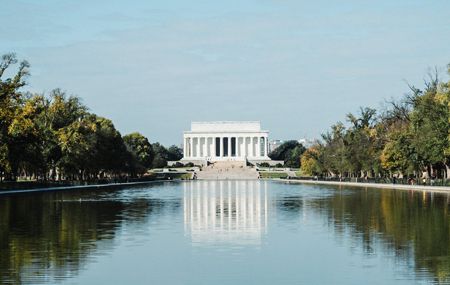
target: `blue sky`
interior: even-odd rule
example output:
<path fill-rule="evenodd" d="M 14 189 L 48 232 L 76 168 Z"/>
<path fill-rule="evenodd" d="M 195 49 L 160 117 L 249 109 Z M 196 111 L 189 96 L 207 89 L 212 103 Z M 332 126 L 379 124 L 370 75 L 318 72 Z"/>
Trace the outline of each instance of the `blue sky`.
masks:
<path fill-rule="evenodd" d="M 344 119 L 346 113 L 357 111 L 360 106 L 380 107 L 387 99 L 400 97 L 409 90 L 405 81 L 421 87 L 429 68 L 437 67 L 446 78 L 446 66 L 450 61 L 450 0 L 403 0 L 293 1 L 287 0 L 233 1 L 184 1 L 44 0 L 38 1 L 0 0 L 0 53 L 16 52 L 19 58 L 27 59 L 32 66 L 28 89 L 37 92 L 48 92 L 56 86 L 81 97 L 93 112 L 111 119 L 123 134 L 139 130 L 152 141 L 159 141 L 165 144 L 181 144 L 181 132 L 188 129 L 191 121 L 212 120 L 261 120 L 264 129 L 270 130 L 272 139 L 316 138 L 335 122 Z"/>

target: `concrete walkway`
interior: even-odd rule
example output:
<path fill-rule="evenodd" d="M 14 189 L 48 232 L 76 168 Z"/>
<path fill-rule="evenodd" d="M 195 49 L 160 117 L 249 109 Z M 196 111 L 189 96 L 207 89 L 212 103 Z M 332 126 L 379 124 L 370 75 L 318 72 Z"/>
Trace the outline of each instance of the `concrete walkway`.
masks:
<path fill-rule="evenodd" d="M 294 184 L 310 184 L 323 185 L 346 186 L 366 188 L 373 188 L 388 189 L 403 190 L 422 191 L 433 192 L 446 193 L 450 194 L 450 187 L 442 186 L 434 186 L 412 185 L 393 184 L 373 183 L 364 183 L 348 182 L 330 181 L 326 181 L 304 180 L 276 179 L 285 183 Z"/>
<path fill-rule="evenodd" d="M 42 188 L 25 189 L 13 190 L 4 190 L 0 191 L 0 195 L 20 194 L 24 193 L 43 192 L 61 191 L 66 190 L 78 190 L 89 189 L 102 188 L 122 186 L 129 186 L 133 185 L 146 184 L 158 182 L 164 182 L 172 180 L 152 180 L 154 181 L 149 181 L 129 182 L 121 183 L 99 184 L 88 185 L 70 186 L 61 186 Z"/>

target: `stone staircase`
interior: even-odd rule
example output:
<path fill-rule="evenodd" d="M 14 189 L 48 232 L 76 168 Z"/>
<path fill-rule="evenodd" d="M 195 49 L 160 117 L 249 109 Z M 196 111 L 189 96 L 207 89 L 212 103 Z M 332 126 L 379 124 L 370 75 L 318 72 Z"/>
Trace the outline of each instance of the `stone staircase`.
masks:
<path fill-rule="evenodd" d="M 258 179 L 259 175 L 255 168 L 250 167 L 246 167 L 245 162 L 233 161 L 225 161 L 221 162 L 216 162 L 206 167 L 203 167 L 201 171 L 197 171 L 196 174 L 197 179 L 202 180 L 216 180 L 235 179 L 239 180 L 250 179 Z"/>

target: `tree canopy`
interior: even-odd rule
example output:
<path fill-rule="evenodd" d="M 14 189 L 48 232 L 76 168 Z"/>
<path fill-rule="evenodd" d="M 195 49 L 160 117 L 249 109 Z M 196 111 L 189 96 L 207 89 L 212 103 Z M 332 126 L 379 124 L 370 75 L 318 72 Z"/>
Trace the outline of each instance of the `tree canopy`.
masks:
<path fill-rule="evenodd" d="M 302 144 L 294 140 L 290 140 L 283 143 L 274 150 L 269 153 L 269 157 L 274 160 L 283 160 L 287 167 L 300 168 L 300 157 L 306 149 Z"/>
<path fill-rule="evenodd" d="M 63 179 L 76 180 L 97 179 L 127 175 L 136 176 L 143 174 L 154 165 L 155 157 L 158 165 L 166 165 L 168 159 L 175 159 L 182 156 L 181 149 L 172 146 L 168 151 L 162 146 L 164 155 L 154 151 L 148 139 L 139 133 L 132 133 L 123 137 L 115 127 L 111 120 L 98 116 L 90 111 L 81 101 L 79 97 L 67 94 L 60 89 L 54 89 L 48 95 L 30 93 L 23 90 L 29 71 L 29 64 L 25 61 L 19 62 L 14 54 L 7 54 L 2 57 L 0 65 L 0 180 L 15 180 L 19 177 L 31 179 L 52 180 Z"/>
<path fill-rule="evenodd" d="M 450 82 L 443 82 L 435 75 L 426 80 L 423 90 L 410 85 L 410 93 L 406 94 L 402 100 L 390 102 L 387 108 L 380 113 L 370 108 L 361 108 L 358 114 L 347 114 L 347 126 L 339 122 L 331 127 L 331 131 L 323 135 L 321 140 L 305 152 L 305 157 L 302 157 L 302 169 L 304 174 L 346 177 L 389 177 L 394 175 L 401 177 L 450 178 Z"/>

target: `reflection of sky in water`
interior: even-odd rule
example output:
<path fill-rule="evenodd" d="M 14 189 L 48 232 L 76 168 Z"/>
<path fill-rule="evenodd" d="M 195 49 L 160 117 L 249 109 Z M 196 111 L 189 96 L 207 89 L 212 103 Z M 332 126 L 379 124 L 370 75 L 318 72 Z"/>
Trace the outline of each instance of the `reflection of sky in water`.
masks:
<path fill-rule="evenodd" d="M 250 180 L 226 181 L 205 181 L 185 183 L 183 200 L 185 229 L 190 235 L 194 245 L 222 243 L 227 243 L 236 245 L 255 244 L 260 244 L 261 240 L 261 235 L 267 231 L 268 213 L 267 183 L 262 183 Z"/>
<path fill-rule="evenodd" d="M 0 284 L 162 284 L 423 284 L 448 284 L 450 269 L 450 233 L 449 214 L 450 196 L 386 190 L 354 189 L 306 185 L 289 185 L 267 181 L 189 181 L 177 183 L 155 183 L 143 186 L 96 190 L 60 192 L 0 197 Z"/>

